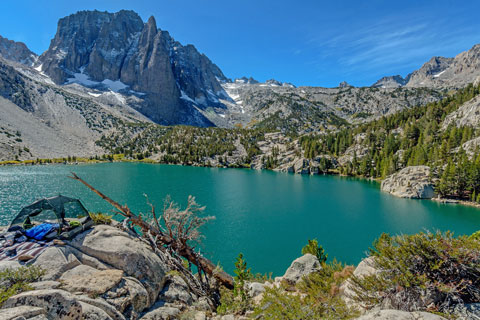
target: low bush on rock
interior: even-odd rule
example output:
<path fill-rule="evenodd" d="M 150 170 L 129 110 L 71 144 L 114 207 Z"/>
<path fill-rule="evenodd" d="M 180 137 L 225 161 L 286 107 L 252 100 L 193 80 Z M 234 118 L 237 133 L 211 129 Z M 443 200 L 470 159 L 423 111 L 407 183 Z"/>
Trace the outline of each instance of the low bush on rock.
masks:
<path fill-rule="evenodd" d="M 380 272 L 364 277 L 352 277 L 357 301 L 367 308 L 380 304 L 385 307 L 407 311 L 424 310 L 448 313 L 452 313 L 456 305 L 480 302 L 480 241 L 475 237 L 462 236 L 454 237 L 452 233 L 431 232 L 422 232 L 417 234 L 396 236 L 393 237 L 383 233 L 374 243 L 369 253 L 374 257 L 374 267 Z"/>
<path fill-rule="evenodd" d="M 342 282 L 352 275 L 354 267 L 341 264 L 334 259 L 331 263 L 323 264 L 323 268 L 319 271 L 310 274 L 297 284 L 297 290 L 293 292 L 286 291 L 280 287 L 267 288 L 263 298 L 260 304 L 255 311 L 255 315 L 267 320 L 273 319 L 350 319 L 357 315 L 357 311 L 347 306 L 341 297 L 340 286 Z"/>
<path fill-rule="evenodd" d="M 90 216 L 96 225 L 104 224 L 105 225 L 110 225 L 112 221 L 112 217 L 111 215 L 107 215 L 103 213 L 97 212 L 99 213 L 89 213 Z"/>
<path fill-rule="evenodd" d="M 45 274 L 44 270 L 36 266 L 27 266 L 14 269 L 12 268 L 8 268 L 0 272 L 0 306 L 10 297 L 25 291 L 32 290 L 32 288 L 29 284 L 37 281 Z"/>

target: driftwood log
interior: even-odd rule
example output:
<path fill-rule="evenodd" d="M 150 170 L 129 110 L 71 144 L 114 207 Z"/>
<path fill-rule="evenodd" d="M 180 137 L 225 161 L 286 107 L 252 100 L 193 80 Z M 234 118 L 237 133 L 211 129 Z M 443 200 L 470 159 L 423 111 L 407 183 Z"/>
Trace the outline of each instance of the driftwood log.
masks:
<path fill-rule="evenodd" d="M 173 250 L 203 271 L 209 275 L 214 277 L 223 285 L 228 288 L 233 289 L 234 284 L 232 276 L 222 270 L 218 270 L 216 265 L 209 260 L 198 253 L 191 247 L 189 245 L 180 243 L 163 232 L 155 226 L 143 220 L 142 217 L 135 214 L 125 205 L 123 206 L 113 200 L 92 186 L 74 173 L 72 171 L 72 175 L 68 178 L 79 181 L 118 210 L 118 213 L 128 219 L 134 225 L 138 226 L 144 234 L 150 234 L 163 244 L 170 246 Z"/>

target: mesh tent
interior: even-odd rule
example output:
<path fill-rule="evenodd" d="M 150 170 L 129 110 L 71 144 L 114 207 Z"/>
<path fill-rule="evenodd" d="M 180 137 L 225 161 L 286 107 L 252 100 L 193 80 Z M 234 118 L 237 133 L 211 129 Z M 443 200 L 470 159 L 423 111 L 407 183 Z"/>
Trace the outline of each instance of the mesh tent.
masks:
<path fill-rule="evenodd" d="M 87 209 L 83 205 L 80 200 L 60 195 L 55 197 L 41 199 L 23 208 L 11 222 L 8 229 L 9 230 L 14 226 L 23 226 L 26 222 L 30 223 L 30 221 L 50 222 L 57 223 L 61 226 L 65 223 L 65 218 L 77 218 L 80 216 L 89 216 Z"/>

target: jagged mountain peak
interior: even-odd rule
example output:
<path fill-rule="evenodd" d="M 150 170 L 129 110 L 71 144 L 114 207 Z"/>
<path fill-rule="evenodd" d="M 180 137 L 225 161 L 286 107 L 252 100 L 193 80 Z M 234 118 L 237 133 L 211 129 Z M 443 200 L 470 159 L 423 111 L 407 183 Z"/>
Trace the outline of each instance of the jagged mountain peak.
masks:
<path fill-rule="evenodd" d="M 28 49 L 26 45 L 22 42 L 17 42 L 0 36 L 0 56 L 8 60 L 27 65 L 32 66 L 36 61 L 38 57 L 37 55 Z"/>
<path fill-rule="evenodd" d="M 203 126 L 212 124 L 200 111 L 212 107 L 222 107 L 218 98 L 226 96 L 219 82 L 226 79 L 220 69 L 192 45 L 184 46 L 172 38 L 169 33 L 158 28 L 153 15 L 145 23 L 136 12 L 123 10 L 115 13 L 95 11 L 82 11 L 59 20 L 57 32 L 48 49 L 39 59 L 42 70 L 57 84 L 78 83 L 85 85 L 93 84 L 98 89 L 113 89 L 109 86 L 98 87 L 99 83 L 116 84 L 116 88 L 126 94 L 135 93 L 143 95 L 143 103 L 135 107 L 154 121 L 164 124 L 190 124 Z"/>
<path fill-rule="evenodd" d="M 151 16 L 150 16 L 146 24 L 147 24 L 148 27 L 151 28 L 157 29 L 157 26 L 155 17 L 153 15 Z"/>

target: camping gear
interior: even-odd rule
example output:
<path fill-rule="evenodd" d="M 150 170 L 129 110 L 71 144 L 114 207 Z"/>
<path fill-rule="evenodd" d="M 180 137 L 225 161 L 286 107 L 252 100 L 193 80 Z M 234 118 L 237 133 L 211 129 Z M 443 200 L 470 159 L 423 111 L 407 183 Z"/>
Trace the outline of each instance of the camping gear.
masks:
<path fill-rule="evenodd" d="M 78 221 L 70 221 L 69 225 L 71 226 L 69 227 L 77 227 L 81 226 L 81 223 Z"/>
<path fill-rule="evenodd" d="M 77 235 L 86 230 L 94 226 L 95 225 L 94 221 L 90 218 L 83 218 L 84 222 L 80 222 L 80 226 L 74 228 L 68 231 L 62 232 L 59 237 L 62 239 L 72 239 Z M 47 237 L 48 239 L 48 234 Z"/>
<path fill-rule="evenodd" d="M 33 257 L 37 257 L 39 255 L 49 247 L 53 243 L 42 241 L 34 240 L 31 240 L 20 243 L 14 243 L 12 246 L 4 248 L 0 248 L 0 261 L 13 261 L 18 260 L 18 257 L 24 255 L 29 255 Z"/>
<path fill-rule="evenodd" d="M 44 223 L 37 226 L 31 228 L 24 233 L 28 237 L 33 238 L 37 240 L 41 240 L 53 229 L 58 229 L 60 225 L 56 224 Z"/>
<path fill-rule="evenodd" d="M 8 227 L 8 231 L 17 230 L 17 228 L 22 227 L 27 230 L 33 227 L 36 222 L 44 223 L 45 222 L 56 223 L 59 225 L 58 232 L 59 233 L 64 225 L 68 225 L 65 220 L 65 218 L 75 218 L 82 216 L 89 218 L 88 212 L 79 199 L 76 199 L 60 195 L 55 197 L 40 199 L 22 209 L 12 221 Z"/>
<path fill-rule="evenodd" d="M 94 223 L 86 209 L 78 199 L 71 198 L 59 195 L 55 197 L 42 199 L 35 202 L 23 208 L 11 222 L 6 232 L 0 233 L 0 261 L 29 261 L 36 258 L 50 246 L 55 245 L 62 245 L 57 242 L 58 238 L 65 239 L 70 239 L 74 237 L 78 234 L 92 227 Z"/>

